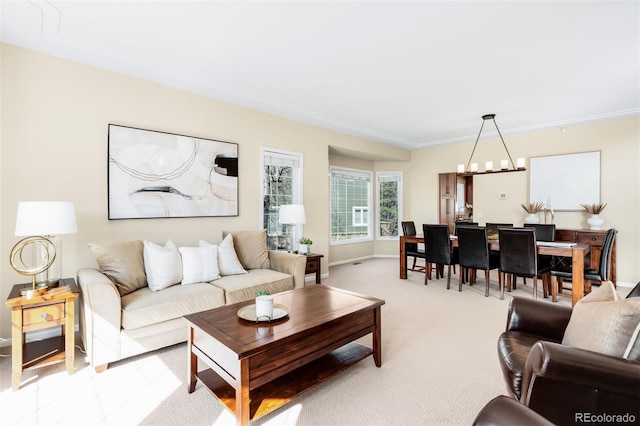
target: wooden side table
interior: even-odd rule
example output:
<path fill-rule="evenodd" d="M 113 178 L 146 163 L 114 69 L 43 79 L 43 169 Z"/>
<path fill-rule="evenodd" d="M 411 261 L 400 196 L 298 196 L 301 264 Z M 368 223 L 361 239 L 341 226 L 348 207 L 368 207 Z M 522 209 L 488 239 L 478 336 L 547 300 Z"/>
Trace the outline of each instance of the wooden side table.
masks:
<path fill-rule="evenodd" d="M 32 282 L 13 286 L 5 305 L 12 309 L 12 387 L 14 391 L 19 389 L 23 370 L 41 367 L 65 361 L 68 374 L 73 374 L 75 349 L 74 340 L 74 312 L 75 298 L 80 295 L 74 278 L 60 279 L 59 286 L 31 298 L 25 298 L 20 295 L 20 290 L 32 288 Z M 25 343 L 25 332 L 60 326 L 62 330 L 62 335 L 43 340 Z"/>
<path fill-rule="evenodd" d="M 321 254 L 312 254 L 314 253 L 307 255 L 307 259 L 305 273 L 306 274 L 316 273 L 316 284 L 321 284 L 321 260 L 324 256 Z"/>

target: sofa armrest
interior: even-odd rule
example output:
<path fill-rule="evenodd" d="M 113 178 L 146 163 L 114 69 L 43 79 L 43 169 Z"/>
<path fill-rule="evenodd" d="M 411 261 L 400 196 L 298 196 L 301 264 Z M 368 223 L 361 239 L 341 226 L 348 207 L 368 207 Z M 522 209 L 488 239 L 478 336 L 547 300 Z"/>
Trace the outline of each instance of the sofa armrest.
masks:
<path fill-rule="evenodd" d="M 547 338 L 554 341 L 562 341 L 566 327 L 567 327 L 572 311 L 571 307 L 520 297 L 514 297 L 510 302 L 506 327 L 506 331 L 519 331 Z"/>
<path fill-rule="evenodd" d="M 605 414 L 631 414 L 640 419 L 640 362 L 625 359 L 550 342 L 539 341 L 531 349 L 524 368 L 522 380 L 522 393 L 520 401 L 556 424 L 577 423 L 576 413 Z"/>
<path fill-rule="evenodd" d="M 105 275 L 95 268 L 83 268 L 77 271 L 77 281 L 80 287 L 80 330 L 89 363 L 95 368 L 105 365 L 120 358 L 121 308 L 121 297 L 114 283 Z"/>
<path fill-rule="evenodd" d="M 296 254 L 283 251 L 268 250 L 271 267 L 271 269 L 280 272 L 287 273 L 293 276 L 296 289 L 304 287 L 306 264 L 306 256 Z"/>

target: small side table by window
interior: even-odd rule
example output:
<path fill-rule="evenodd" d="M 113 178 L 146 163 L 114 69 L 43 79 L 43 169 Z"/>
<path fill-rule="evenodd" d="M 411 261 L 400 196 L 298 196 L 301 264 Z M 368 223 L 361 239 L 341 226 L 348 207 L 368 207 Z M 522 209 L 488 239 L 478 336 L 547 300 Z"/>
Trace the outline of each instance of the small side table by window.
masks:
<path fill-rule="evenodd" d="M 41 367 L 65 361 L 68 374 L 73 374 L 74 370 L 75 339 L 74 332 L 74 312 L 75 298 L 80 294 L 74 278 L 61 279 L 58 286 L 31 298 L 21 297 L 20 290 L 32 288 L 32 283 L 14 285 L 5 304 L 12 309 L 12 387 L 14 391 L 19 389 L 23 370 Z M 62 335 L 38 341 L 25 343 L 25 333 L 57 326 L 61 327 Z"/>
<path fill-rule="evenodd" d="M 307 259 L 305 273 L 306 274 L 316 273 L 316 284 L 321 284 L 321 260 L 324 256 L 321 254 L 312 254 L 314 253 L 307 255 Z"/>

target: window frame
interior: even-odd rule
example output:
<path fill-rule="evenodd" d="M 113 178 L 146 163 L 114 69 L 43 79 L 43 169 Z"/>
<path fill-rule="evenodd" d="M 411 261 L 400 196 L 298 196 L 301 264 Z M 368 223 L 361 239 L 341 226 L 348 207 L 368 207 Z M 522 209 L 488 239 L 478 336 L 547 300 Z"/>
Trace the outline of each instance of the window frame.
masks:
<path fill-rule="evenodd" d="M 376 172 L 376 239 L 384 241 L 395 240 L 399 240 L 401 226 L 401 222 L 403 215 L 403 175 L 402 171 L 382 171 L 380 172 Z M 397 236 L 382 236 L 380 232 L 381 226 L 381 204 L 382 200 L 381 195 L 381 178 L 393 178 L 398 183 L 397 206 L 398 204 L 397 223 Z"/>
<path fill-rule="evenodd" d="M 267 230 L 268 245 L 270 236 L 280 235 L 282 236 L 287 235 L 285 225 L 280 225 L 278 228 L 279 234 L 269 234 L 269 230 L 268 226 L 265 222 L 265 213 L 264 209 L 265 203 L 265 167 L 270 160 L 269 157 L 276 158 L 281 158 L 285 163 L 289 161 L 298 163 L 298 167 L 292 166 L 293 170 L 291 180 L 292 191 L 290 204 L 303 204 L 303 190 L 304 186 L 303 177 L 303 161 L 304 157 L 302 153 L 274 148 L 268 147 L 261 147 L 260 152 L 260 168 L 261 172 L 258 176 L 259 180 L 261 206 L 259 213 L 258 223 L 259 228 Z M 296 225 L 292 235 L 303 235 L 303 224 Z M 297 242 L 293 242 L 295 248 Z"/>
<path fill-rule="evenodd" d="M 373 191 L 374 187 L 373 183 L 374 173 L 370 170 L 357 169 L 338 166 L 330 166 L 329 174 L 330 180 L 330 205 L 329 236 L 329 245 L 334 246 L 374 241 L 374 235 L 372 227 L 374 223 L 372 213 L 374 209 L 373 203 L 374 197 Z M 367 233 L 366 237 L 355 238 L 342 240 L 333 240 L 333 200 L 334 182 L 335 174 L 339 174 L 345 176 L 352 176 L 356 180 L 361 181 L 366 180 L 368 184 L 367 197 L 368 206 L 363 206 L 359 204 L 357 207 L 366 207 L 368 212 L 367 217 Z"/>

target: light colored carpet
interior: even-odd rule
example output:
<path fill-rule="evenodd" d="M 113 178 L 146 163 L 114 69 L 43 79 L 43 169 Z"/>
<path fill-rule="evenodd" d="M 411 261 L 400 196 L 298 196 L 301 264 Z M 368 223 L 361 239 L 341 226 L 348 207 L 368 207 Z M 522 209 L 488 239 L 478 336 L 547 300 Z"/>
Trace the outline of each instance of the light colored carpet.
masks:
<path fill-rule="evenodd" d="M 504 329 L 510 295 L 499 301 L 497 285 L 497 272 L 493 270 L 491 296 L 485 299 L 483 278 L 473 287 L 465 285 L 462 292 L 457 291 L 457 275 L 452 275 L 452 290 L 446 290 L 446 278 L 430 281 L 428 286 L 423 286 L 423 274 L 410 272 L 407 280 L 398 279 L 398 259 L 372 259 L 356 264 L 348 264 L 332 267 L 329 276 L 323 283 L 384 299 L 386 303 L 382 308 L 382 367 L 376 368 L 372 358 L 366 359 L 339 375 L 300 396 L 290 404 L 252 423 L 258 425 L 469 425 L 482 406 L 495 396 L 506 392 L 497 358 L 496 339 Z M 105 373 L 97 374 L 85 363 L 82 352 L 76 350 L 76 373 L 68 376 L 63 363 L 24 373 L 21 390 L 11 391 L 10 358 L 0 358 L 0 423 L 7 425 L 234 425 L 236 420 L 199 382 L 194 393 L 187 394 L 186 343 L 112 364 Z M 514 294 L 531 298 L 531 279 L 525 287 L 520 282 Z M 561 298 L 559 303 L 570 305 L 570 298 Z M 371 340 L 368 335 L 360 341 L 369 345 Z"/>

